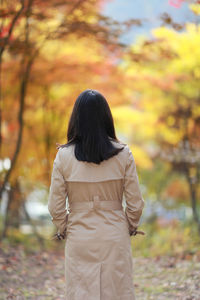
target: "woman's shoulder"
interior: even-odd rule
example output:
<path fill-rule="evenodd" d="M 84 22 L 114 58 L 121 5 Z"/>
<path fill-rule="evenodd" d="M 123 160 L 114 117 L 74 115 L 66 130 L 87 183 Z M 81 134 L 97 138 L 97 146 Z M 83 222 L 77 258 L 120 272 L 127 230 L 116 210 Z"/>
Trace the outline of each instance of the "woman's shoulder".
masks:
<path fill-rule="evenodd" d="M 60 161 L 61 160 L 64 158 L 68 157 L 74 153 L 74 146 L 76 145 L 72 144 L 63 144 L 65 145 L 61 145 L 58 149 L 56 156 L 59 157 Z"/>
<path fill-rule="evenodd" d="M 120 151 L 126 153 L 130 151 L 130 149 L 127 143 L 124 142 L 120 140 L 111 140 L 111 142 L 112 142 L 114 146 L 121 148 L 123 147 L 122 151 Z"/>
<path fill-rule="evenodd" d="M 126 165 L 132 161 L 134 162 L 135 161 L 134 156 L 131 149 L 128 144 L 123 142 L 119 140 L 119 142 L 114 142 L 116 146 L 118 144 L 121 148 L 121 146 L 125 147 L 117 154 L 117 156 L 119 155 L 121 161 Z"/>

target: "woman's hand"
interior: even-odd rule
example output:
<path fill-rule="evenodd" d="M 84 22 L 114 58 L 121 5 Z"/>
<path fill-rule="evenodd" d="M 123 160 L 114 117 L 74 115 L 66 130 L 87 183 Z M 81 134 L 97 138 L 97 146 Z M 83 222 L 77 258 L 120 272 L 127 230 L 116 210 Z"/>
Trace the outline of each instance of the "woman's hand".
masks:
<path fill-rule="evenodd" d="M 133 235 L 140 234 L 145 235 L 146 233 L 145 232 L 140 230 L 136 230 Z"/>
<path fill-rule="evenodd" d="M 130 236 L 134 235 L 134 236 L 138 234 L 146 235 L 144 234 L 147 234 L 143 231 L 139 230 L 138 231 L 136 227 L 134 230 L 130 231 Z"/>
<path fill-rule="evenodd" d="M 54 240 L 64 240 L 66 236 L 65 234 L 56 233 L 56 235 L 55 233 L 51 239 Z"/>
<path fill-rule="evenodd" d="M 61 234 L 58 232 L 53 235 L 51 239 L 52 240 L 64 240 L 66 237 L 67 225 L 63 233 Z M 66 224 L 68 222 L 68 218 L 69 212 L 66 216 Z"/>

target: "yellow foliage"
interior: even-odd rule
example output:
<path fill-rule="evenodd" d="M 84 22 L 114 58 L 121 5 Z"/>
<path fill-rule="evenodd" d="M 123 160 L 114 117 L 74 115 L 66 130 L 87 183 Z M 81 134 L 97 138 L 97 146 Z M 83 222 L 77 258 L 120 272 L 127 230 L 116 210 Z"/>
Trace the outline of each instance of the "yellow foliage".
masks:
<path fill-rule="evenodd" d="M 175 30 L 164 27 L 157 28 L 152 31 L 155 37 L 163 40 L 166 45 L 170 45 L 170 49 L 176 52 L 177 57 L 173 59 L 168 66 L 168 72 L 180 72 L 193 71 L 194 69 L 197 74 L 200 72 L 199 70 L 200 66 L 199 64 L 200 60 L 200 26 L 193 23 L 186 23 L 186 30 L 178 34 Z"/>
<path fill-rule="evenodd" d="M 196 15 L 200 15 L 200 4 L 196 3 L 197 4 L 190 4 L 189 7 Z"/>
<path fill-rule="evenodd" d="M 141 146 L 135 145 L 130 145 L 130 150 L 132 151 L 136 164 L 137 165 L 143 169 L 151 169 L 153 167 L 153 163 L 149 156 L 145 151 L 145 150 L 140 147 Z"/>

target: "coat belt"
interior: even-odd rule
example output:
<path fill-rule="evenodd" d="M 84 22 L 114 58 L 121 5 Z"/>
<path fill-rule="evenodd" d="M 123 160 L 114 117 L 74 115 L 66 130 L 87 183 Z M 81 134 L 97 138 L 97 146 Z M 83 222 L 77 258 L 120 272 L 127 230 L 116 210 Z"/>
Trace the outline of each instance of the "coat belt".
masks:
<path fill-rule="evenodd" d="M 118 201 L 114 200 L 110 201 L 111 200 L 101 200 L 99 196 L 98 195 L 94 195 L 96 196 L 93 196 L 92 200 L 88 201 L 76 202 L 71 202 L 69 205 L 69 211 L 82 210 L 88 210 L 92 209 L 96 210 L 119 210 L 123 209 L 122 205 L 123 204 Z"/>

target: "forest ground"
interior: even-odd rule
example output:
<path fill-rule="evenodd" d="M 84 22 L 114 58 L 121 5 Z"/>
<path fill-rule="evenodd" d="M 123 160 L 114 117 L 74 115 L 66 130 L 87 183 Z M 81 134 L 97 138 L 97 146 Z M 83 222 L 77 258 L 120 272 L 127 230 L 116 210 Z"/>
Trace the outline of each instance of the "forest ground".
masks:
<path fill-rule="evenodd" d="M 10 300 L 10 299 L 21 300 L 27 299 L 34 300 L 60 300 L 64 299 L 65 280 L 64 275 L 64 244 L 56 250 L 44 250 L 31 253 L 27 253 L 24 249 L 22 245 L 12 247 L 8 245 L 0 245 L 0 300 Z M 137 300 L 144 300 L 148 299 L 159 300 L 200 300 L 200 259 L 199 255 L 188 255 L 172 257 L 168 256 L 159 256 L 151 258 L 147 257 L 133 257 L 134 271 L 134 282 L 136 297 Z"/>

